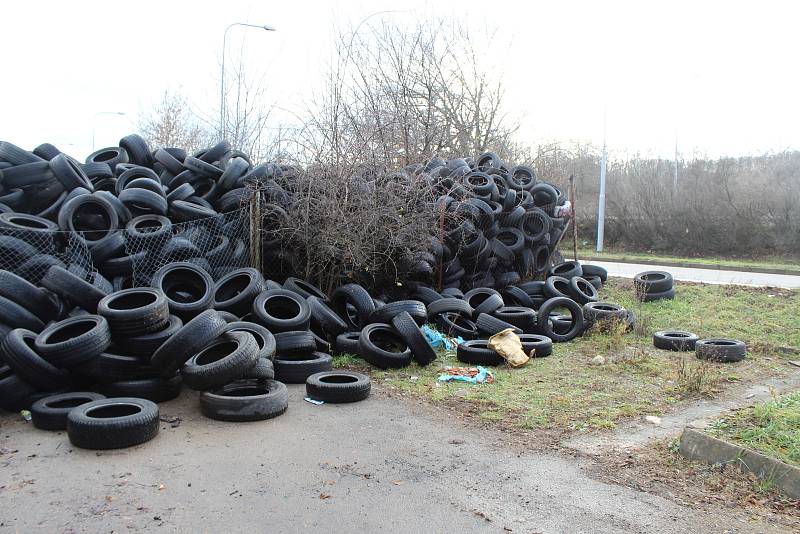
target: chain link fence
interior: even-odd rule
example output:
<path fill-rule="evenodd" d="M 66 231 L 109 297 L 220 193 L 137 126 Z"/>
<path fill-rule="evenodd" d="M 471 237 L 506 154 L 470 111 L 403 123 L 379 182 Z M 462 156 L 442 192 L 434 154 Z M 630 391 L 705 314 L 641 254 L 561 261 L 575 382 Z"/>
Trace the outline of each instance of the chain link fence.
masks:
<path fill-rule="evenodd" d="M 97 263 L 92 259 L 98 255 L 100 241 L 87 241 L 81 232 L 9 228 L 0 227 L 0 269 L 10 271 L 37 285 L 50 267 L 58 265 L 89 281 L 97 271 L 110 281 L 117 277 L 130 277 L 123 286 L 149 286 L 154 273 L 166 264 L 182 261 L 192 262 L 205 269 L 216 280 L 237 267 L 261 266 L 253 262 L 254 256 L 251 249 L 251 234 L 260 232 L 259 225 L 252 220 L 250 204 L 238 210 L 190 222 L 172 224 L 164 217 L 159 225 L 148 219 L 133 231 L 130 226 L 116 231 L 109 239 L 122 239 L 125 243 L 114 256 Z"/>

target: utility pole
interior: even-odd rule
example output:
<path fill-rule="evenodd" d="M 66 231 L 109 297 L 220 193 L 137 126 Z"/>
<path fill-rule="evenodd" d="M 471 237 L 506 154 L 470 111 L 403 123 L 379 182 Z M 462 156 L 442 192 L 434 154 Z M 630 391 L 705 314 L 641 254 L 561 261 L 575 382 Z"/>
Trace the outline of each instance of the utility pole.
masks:
<path fill-rule="evenodd" d="M 599 253 L 603 251 L 605 207 L 605 187 L 606 177 L 607 155 L 607 146 L 606 142 L 607 132 L 607 110 L 604 108 L 604 114 L 603 125 L 604 129 L 602 157 L 600 165 L 600 186 L 599 195 L 598 218 L 596 252 Z"/>
<path fill-rule="evenodd" d="M 677 195 L 678 183 L 678 145 L 677 136 L 676 134 L 675 143 L 675 151 L 673 169 L 673 193 Z"/>

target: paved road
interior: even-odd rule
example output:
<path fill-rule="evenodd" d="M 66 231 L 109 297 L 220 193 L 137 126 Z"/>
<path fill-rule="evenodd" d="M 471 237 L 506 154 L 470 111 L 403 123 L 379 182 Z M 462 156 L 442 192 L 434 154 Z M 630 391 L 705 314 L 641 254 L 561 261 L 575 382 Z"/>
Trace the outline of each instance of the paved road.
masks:
<path fill-rule="evenodd" d="M 723 514 L 711 515 L 680 506 L 663 498 L 590 479 L 580 468 L 578 460 L 540 453 L 515 453 L 503 443 L 505 436 L 488 431 L 473 431 L 437 414 L 421 414 L 418 404 L 375 396 L 358 404 L 314 406 L 303 401 L 301 387 L 290 387 L 290 409 L 285 415 L 267 422 L 236 424 L 206 420 L 199 414 L 195 392 L 185 392 L 180 399 L 161 405 L 161 416 L 178 416 L 183 420 L 176 429 L 165 423 L 156 440 L 127 450 L 100 453 L 72 448 L 64 434 L 38 431 L 14 415 L 0 416 L 0 532 L 118 532 L 137 531 L 180 532 L 508 532 L 639 532 L 739 532 L 764 531 L 764 526 L 739 522 Z"/>
<path fill-rule="evenodd" d="M 605 262 L 590 260 L 580 260 L 592 264 L 602 266 L 608 270 L 609 275 L 628 278 L 632 278 L 638 273 L 650 270 L 661 270 L 670 272 L 676 280 L 695 282 L 701 282 L 713 284 L 730 284 L 752 286 L 770 286 L 784 288 L 800 288 L 800 276 L 708 269 L 689 268 L 672 266 L 660 266 L 630 263 Z"/>

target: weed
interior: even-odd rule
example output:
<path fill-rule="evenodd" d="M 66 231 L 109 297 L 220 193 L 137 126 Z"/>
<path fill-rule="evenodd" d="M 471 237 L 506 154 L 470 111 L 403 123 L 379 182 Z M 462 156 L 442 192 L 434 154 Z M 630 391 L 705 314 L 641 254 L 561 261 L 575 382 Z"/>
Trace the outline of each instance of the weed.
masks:
<path fill-rule="evenodd" d="M 690 396 L 696 394 L 709 394 L 719 382 L 719 373 L 711 365 L 707 360 L 695 360 L 689 357 L 682 357 L 678 365 L 676 382 L 678 386 L 678 391 L 685 396 Z"/>

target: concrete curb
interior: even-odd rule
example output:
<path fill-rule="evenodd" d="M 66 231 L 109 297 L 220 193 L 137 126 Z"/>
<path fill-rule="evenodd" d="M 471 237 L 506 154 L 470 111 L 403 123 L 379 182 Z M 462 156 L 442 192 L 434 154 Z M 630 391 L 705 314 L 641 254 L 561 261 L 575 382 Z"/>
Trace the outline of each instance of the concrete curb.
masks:
<path fill-rule="evenodd" d="M 691 460 L 699 460 L 714 464 L 736 463 L 741 470 L 753 473 L 762 480 L 770 480 L 787 495 L 792 498 L 800 498 L 800 469 L 751 450 L 710 436 L 697 430 L 686 428 L 680 439 L 680 451 L 683 456 Z"/>
<path fill-rule="evenodd" d="M 580 257 L 579 261 L 589 263 L 593 261 L 598 261 L 612 263 L 630 263 L 646 265 L 676 267 L 726 271 L 742 272 L 785 275 L 792 276 L 800 276 L 800 272 L 791 270 L 742 266 L 733 266 L 714 264 L 660 260 L 658 261 L 631 257 L 611 258 L 592 256 Z"/>

